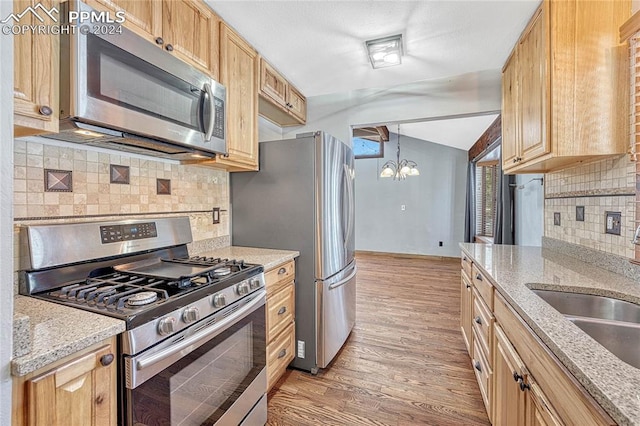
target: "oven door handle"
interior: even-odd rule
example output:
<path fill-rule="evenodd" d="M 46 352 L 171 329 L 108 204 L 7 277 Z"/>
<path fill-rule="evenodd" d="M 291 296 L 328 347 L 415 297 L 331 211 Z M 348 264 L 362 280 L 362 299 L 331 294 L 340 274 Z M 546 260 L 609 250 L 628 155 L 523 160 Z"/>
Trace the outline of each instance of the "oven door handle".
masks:
<path fill-rule="evenodd" d="M 265 296 L 261 295 L 245 305 L 239 310 L 220 321 L 213 326 L 193 335 L 173 346 L 167 348 L 156 353 L 144 356 L 137 360 L 136 365 L 136 370 L 142 370 L 173 356 L 178 354 L 178 359 L 191 352 L 204 343 L 227 329 L 239 319 L 253 312 L 265 303 Z"/>

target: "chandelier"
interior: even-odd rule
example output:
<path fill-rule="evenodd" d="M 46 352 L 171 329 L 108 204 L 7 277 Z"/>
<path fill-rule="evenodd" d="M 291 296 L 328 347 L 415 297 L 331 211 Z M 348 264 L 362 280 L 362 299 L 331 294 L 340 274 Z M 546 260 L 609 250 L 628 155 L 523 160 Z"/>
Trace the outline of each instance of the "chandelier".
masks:
<path fill-rule="evenodd" d="M 391 177 L 395 180 L 404 180 L 408 176 L 416 176 L 420 175 L 417 165 L 414 161 L 404 159 L 400 160 L 400 125 L 398 125 L 397 140 L 397 161 L 389 160 L 382 166 L 380 177 L 384 178 Z"/>

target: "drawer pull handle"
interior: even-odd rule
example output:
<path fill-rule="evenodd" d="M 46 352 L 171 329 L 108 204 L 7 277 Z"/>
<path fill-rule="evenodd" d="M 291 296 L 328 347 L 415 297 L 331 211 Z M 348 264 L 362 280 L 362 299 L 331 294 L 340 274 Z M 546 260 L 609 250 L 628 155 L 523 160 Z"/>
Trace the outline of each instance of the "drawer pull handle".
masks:
<path fill-rule="evenodd" d="M 515 382 L 519 382 L 523 380 L 523 376 L 519 374 L 517 373 L 519 372 L 514 371 L 513 373 L 513 377 Z"/>
<path fill-rule="evenodd" d="M 279 275 L 285 274 L 286 273 L 286 269 L 287 268 L 283 267 L 279 269 L 278 274 Z"/>
<path fill-rule="evenodd" d="M 467 257 L 465 256 L 464 255 L 463 259 L 466 263 L 467 260 Z"/>
<path fill-rule="evenodd" d="M 476 316 L 474 319 L 474 320 L 477 324 L 482 325 L 482 320 L 480 316 Z"/>
<path fill-rule="evenodd" d="M 479 281 L 483 281 L 482 275 L 479 272 L 476 276 L 476 279 Z"/>
<path fill-rule="evenodd" d="M 481 365 L 479 361 L 477 361 L 474 363 L 474 367 L 477 371 L 482 372 L 482 370 Z"/>
<path fill-rule="evenodd" d="M 284 314 L 287 310 L 288 309 L 284 306 L 282 307 L 278 310 L 277 314 L 280 315 Z"/>
<path fill-rule="evenodd" d="M 287 351 L 286 349 L 282 349 L 279 353 L 278 355 L 278 359 L 280 359 L 284 357 L 285 356 L 286 356 Z"/>

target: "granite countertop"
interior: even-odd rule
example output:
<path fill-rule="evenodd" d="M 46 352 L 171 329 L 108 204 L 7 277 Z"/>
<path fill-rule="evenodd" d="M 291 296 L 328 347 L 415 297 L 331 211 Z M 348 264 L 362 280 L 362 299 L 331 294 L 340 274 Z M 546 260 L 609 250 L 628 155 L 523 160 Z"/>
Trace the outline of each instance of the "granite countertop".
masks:
<path fill-rule="evenodd" d="M 15 357 L 11 362 L 12 374 L 16 376 L 22 376 L 121 332 L 125 331 L 125 322 L 117 319 L 25 296 L 16 296 L 14 303 L 14 329 L 17 333 L 14 337 Z M 194 254 L 225 258 L 242 259 L 250 263 L 262 264 L 267 271 L 300 255 L 298 251 L 279 250 L 232 246 Z"/>
<path fill-rule="evenodd" d="M 281 264 L 298 257 L 300 253 L 297 251 L 281 250 L 247 247 L 233 246 L 218 249 L 196 254 L 200 255 L 225 258 L 243 260 L 249 263 L 259 264 L 263 265 L 265 271 L 272 269 Z"/>
<path fill-rule="evenodd" d="M 512 306 L 539 337 L 614 420 L 620 424 L 640 424 L 640 371 L 620 360 L 531 291 L 531 289 L 546 289 L 585 293 L 608 296 L 640 304 L 640 283 L 557 252 L 536 247 L 476 244 L 462 243 L 461 249 L 472 258 L 479 269 L 495 281 L 497 290 Z"/>
<path fill-rule="evenodd" d="M 30 351 L 25 355 L 11 359 L 11 368 L 13 376 L 22 376 L 46 366 L 51 363 L 117 334 L 125 330 L 125 322 L 117 319 L 26 296 L 16 296 L 14 300 L 14 317 L 28 317 L 29 331 L 29 339 L 17 339 L 30 346 Z"/>

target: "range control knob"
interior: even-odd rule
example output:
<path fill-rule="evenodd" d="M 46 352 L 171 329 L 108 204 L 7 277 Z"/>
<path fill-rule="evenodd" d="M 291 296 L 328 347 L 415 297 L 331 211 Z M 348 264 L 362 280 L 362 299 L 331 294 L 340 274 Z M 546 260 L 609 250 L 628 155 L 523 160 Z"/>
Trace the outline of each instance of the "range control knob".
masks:
<path fill-rule="evenodd" d="M 174 332 L 175 330 L 175 326 L 176 320 L 174 317 L 170 316 L 161 319 L 158 324 L 158 333 L 161 335 L 167 335 Z"/>
<path fill-rule="evenodd" d="M 220 308 L 225 306 L 227 302 L 226 300 L 226 296 L 223 294 L 216 294 L 213 299 L 213 303 L 214 307 Z"/>
<path fill-rule="evenodd" d="M 194 322 L 200 319 L 200 316 L 199 311 L 197 307 L 189 307 L 184 310 L 182 315 L 182 319 L 185 323 L 189 323 Z"/>
<path fill-rule="evenodd" d="M 256 278 L 254 278 L 250 280 L 249 283 L 251 289 L 256 289 L 260 287 L 260 280 Z"/>
<path fill-rule="evenodd" d="M 250 289 L 250 287 L 248 283 L 246 282 L 242 282 L 236 286 L 236 291 L 238 295 L 243 296 L 248 294 Z"/>

